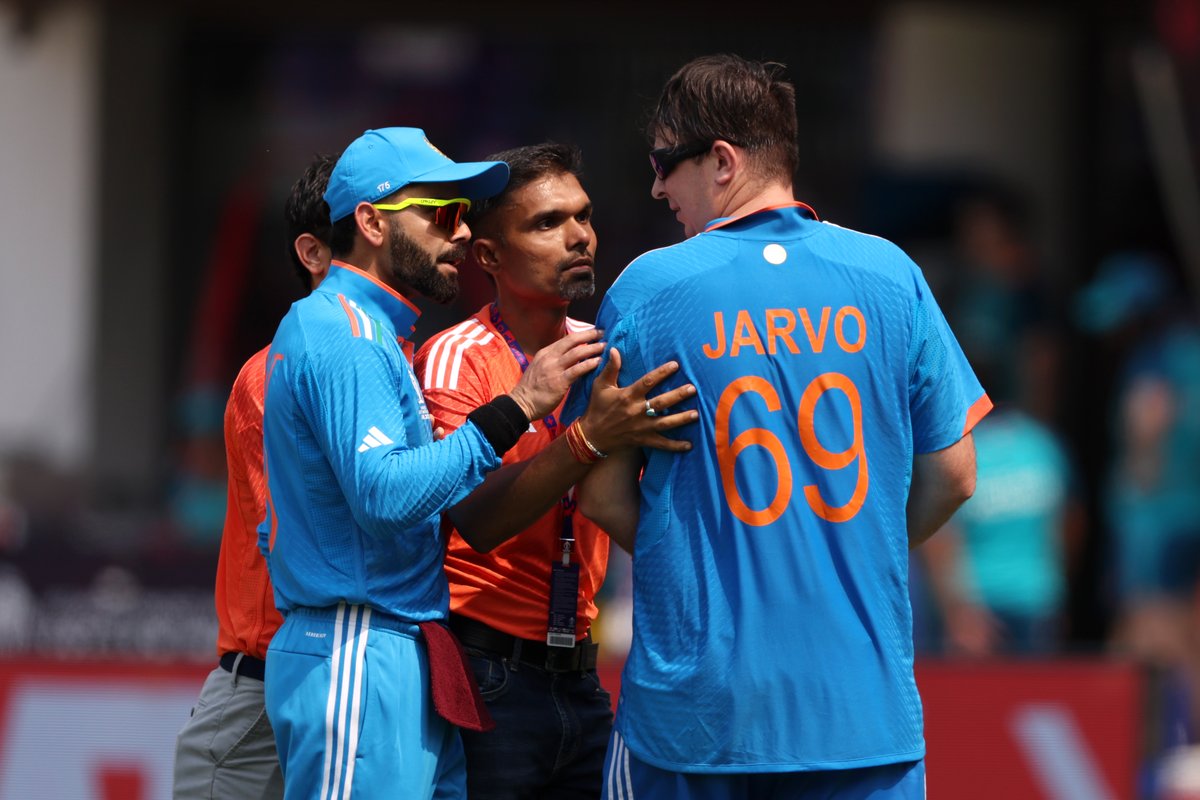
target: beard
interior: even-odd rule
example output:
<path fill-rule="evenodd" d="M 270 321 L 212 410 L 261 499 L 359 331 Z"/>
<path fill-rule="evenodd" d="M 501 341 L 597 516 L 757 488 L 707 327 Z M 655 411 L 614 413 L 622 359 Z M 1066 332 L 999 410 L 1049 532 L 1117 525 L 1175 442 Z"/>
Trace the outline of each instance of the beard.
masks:
<path fill-rule="evenodd" d="M 559 280 L 558 291 L 560 299 L 570 302 L 587 298 L 594 294 L 595 286 L 594 268 L 582 273 L 573 273 L 568 271 L 570 265 L 579 258 L 575 256 L 559 265 Z"/>
<path fill-rule="evenodd" d="M 458 293 L 458 273 L 444 274 L 438 268 L 438 260 L 393 224 L 390 228 L 390 249 L 392 274 L 394 279 L 438 303 L 446 304 L 454 300 Z M 438 256 L 443 261 L 459 263 L 465 258 L 467 248 L 463 245 L 451 245 Z"/>

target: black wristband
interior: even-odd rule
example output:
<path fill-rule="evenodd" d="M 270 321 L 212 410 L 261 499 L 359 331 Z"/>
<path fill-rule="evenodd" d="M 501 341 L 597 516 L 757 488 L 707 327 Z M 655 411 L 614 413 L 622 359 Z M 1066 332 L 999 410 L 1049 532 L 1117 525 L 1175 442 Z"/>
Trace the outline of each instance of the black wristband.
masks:
<path fill-rule="evenodd" d="M 530 421 L 515 400 L 510 395 L 500 395 L 489 402 L 477 408 L 467 415 L 467 419 L 475 424 L 492 446 L 498 456 L 503 456 L 519 439 L 528 429 Z"/>

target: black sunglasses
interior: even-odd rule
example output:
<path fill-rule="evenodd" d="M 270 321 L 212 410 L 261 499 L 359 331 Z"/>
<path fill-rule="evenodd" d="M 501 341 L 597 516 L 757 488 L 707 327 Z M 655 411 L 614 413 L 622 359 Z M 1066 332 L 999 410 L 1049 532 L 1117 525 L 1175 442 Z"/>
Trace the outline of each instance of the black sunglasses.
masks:
<path fill-rule="evenodd" d="M 653 169 L 660 180 L 665 180 L 678 164 L 684 160 L 707 153 L 712 148 L 712 142 L 701 144 L 684 147 L 667 147 L 650 150 L 649 157 Z"/>

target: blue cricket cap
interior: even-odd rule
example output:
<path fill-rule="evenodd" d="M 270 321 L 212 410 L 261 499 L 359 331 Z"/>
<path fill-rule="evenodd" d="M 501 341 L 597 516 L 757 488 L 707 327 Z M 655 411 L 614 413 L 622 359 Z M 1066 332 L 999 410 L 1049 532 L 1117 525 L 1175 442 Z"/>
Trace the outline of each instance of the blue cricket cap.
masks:
<path fill-rule="evenodd" d="M 1105 258 L 1101 263 L 1094 278 L 1077 293 L 1074 302 L 1074 313 L 1077 322 L 1082 329 L 1091 333 L 1103 333 L 1114 330 L 1133 319 L 1157 309 L 1169 298 L 1171 283 L 1164 264 L 1152 254 L 1133 251 L 1116 253 Z"/>
<path fill-rule="evenodd" d="M 332 172 L 324 198 L 329 207 L 331 223 L 350 215 L 360 202 L 374 203 L 411 183 L 459 183 L 461 194 L 473 200 L 486 198 L 501 192 L 508 181 L 509 169 L 506 163 L 497 161 L 456 163 L 431 144 L 421 128 L 392 127 L 375 130 L 368 130 L 345 149 Z"/>

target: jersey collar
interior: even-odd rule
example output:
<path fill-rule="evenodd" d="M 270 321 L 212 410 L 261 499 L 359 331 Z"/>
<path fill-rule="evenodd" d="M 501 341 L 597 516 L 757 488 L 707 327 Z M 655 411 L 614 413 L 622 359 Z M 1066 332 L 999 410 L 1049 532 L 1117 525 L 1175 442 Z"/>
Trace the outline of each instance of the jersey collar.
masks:
<path fill-rule="evenodd" d="M 777 220 L 782 218 L 782 214 L 768 214 L 768 212 L 777 212 L 786 209 L 798 208 L 802 216 L 816 221 L 820 221 L 816 212 L 807 204 L 797 201 L 769 206 L 736 217 L 718 218 L 709 222 L 702 232 L 708 232 L 750 219 L 755 216 L 754 223 L 768 219 Z"/>
<path fill-rule="evenodd" d="M 345 294 L 361 305 L 368 314 L 386 319 L 392 326 L 397 337 L 407 340 L 411 338 L 421 312 L 412 302 L 365 271 L 344 262 L 333 260 L 327 277 L 316 290 L 336 294 Z"/>

